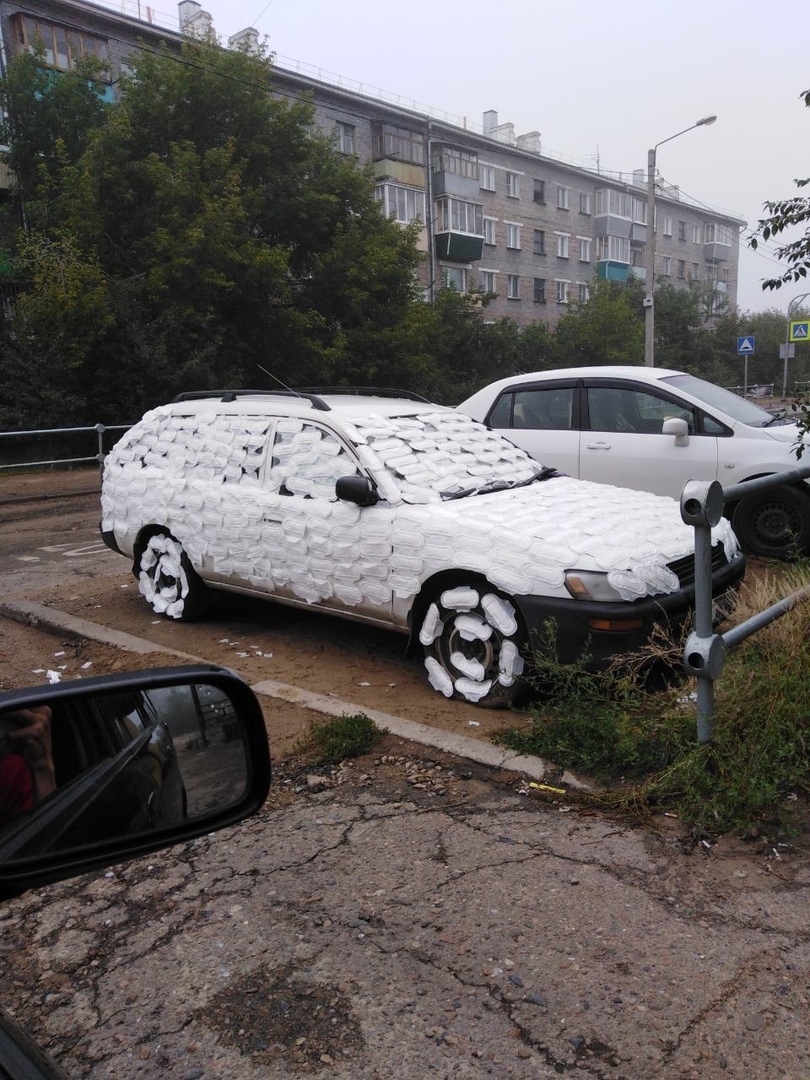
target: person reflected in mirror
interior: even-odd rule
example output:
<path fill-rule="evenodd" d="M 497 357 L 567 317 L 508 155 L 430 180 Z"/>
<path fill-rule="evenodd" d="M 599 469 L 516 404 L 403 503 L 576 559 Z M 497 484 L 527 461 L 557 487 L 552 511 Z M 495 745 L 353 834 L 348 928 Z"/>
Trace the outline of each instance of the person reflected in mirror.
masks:
<path fill-rule="evenodd" d="M 8 713 L 3 716 L 3 750 L 0 759 L 0 826 L 23 812 L 29 812 L 43 799 L 56 790 L 56 784 L 51 735 L 51 709 L 44 705 Z"/>

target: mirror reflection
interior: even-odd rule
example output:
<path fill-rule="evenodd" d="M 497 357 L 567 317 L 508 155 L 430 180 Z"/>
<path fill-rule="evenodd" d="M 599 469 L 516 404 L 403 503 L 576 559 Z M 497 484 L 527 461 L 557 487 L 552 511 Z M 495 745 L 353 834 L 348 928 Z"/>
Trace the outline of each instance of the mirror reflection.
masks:
<path fill-rule="evenodd" d="M 30 708 L 0 711 L 0 862 L 54 852 L 66 852 L 121 837 L 146 833 L 199 818 L 234 804 L 245 794 L 248 771 L 241 720 L 231 699 L 220 687 L 199 682 L 155 688 L 97 692 L 70 698 L 51 698 L 43 691 L 43 702 Z"/>

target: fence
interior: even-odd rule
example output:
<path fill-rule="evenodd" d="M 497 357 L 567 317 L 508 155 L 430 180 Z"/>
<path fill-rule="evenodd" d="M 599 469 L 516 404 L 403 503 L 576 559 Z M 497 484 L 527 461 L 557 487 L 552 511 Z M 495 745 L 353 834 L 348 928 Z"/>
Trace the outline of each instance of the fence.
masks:
<path fill-rule="evenodd" d="M 27 452 L 40 439 L 47 437 L 52 440 L 56 437 L 66 437 L 65 442 L 72 442 L 75 435 L 86 435 L 92 433 L 95 437 L 96 452 L 91 455 L 73 457 L 41 458 L 31 461 L 0 462 L 0 470 L 8 470 L 49 466 L 62 466 L 97 463 L 101 469 L 105 455 L 105 435 L 109 432 L 123 432 L 132 425 L 116 425 L 108 426 L 100 423 L 93 426 L 66 428 L 45 429 L 26 431 L 0 432 L 0 445 L 4 448 L 11 445 L 13 453 L 13 439 L 22 442 L 22 450 Z"/>
<path fill-rule="evenodd" d="M 728 650 L 779 618 L 810 596 L 810 588 L 800 589 L 722 634 L 714 633 L 711 564 L 711 529 L 722 518 L 725 501 L 733 491 L 734 498 L 810 478 L 810 466 L 803 466 L 773 475 L 739 483 L 731 488 L 723 488 L 718 482 L 688 481 L 681 494 L 681 514 L 684 521 L 695 528 L 695 628 L 687 640 L 684 652 L 684 666 L 686 673 L 697 678 L 697 733 L 699 742 L 708 742 L 712 736 L 714 685 L 722 671 Z"/>

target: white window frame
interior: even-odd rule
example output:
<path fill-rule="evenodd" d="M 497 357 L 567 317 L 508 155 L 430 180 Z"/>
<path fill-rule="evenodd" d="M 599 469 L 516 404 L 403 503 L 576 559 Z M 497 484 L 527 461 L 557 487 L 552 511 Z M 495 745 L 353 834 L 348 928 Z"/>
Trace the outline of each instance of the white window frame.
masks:
<path fill-rule="evenodd" d="M 425 191 L 386 181 L 377 185 L 376 192 L 377 199 L 382 203 L 385 216 L 393 219 L 400 224 L 408 224 L 413 221 L 417 220 L 424 224 L 426 220 L 425 197 Z"/>
<path fill-rule="evenodd" d="M 559 232 L 555 232 L 557 252 L 556 253 L 558 258 L 569 258 L 570 242 L 570 234 Z"/>
<path fill-rule="evenodd" d="M 557 185 L 557 207 L 560 209 L 569 210 L 569 202 L 570 188 L 563 185 Z"/>
<path fill-rule="evenodd" d="M 663 218 L 663 226 L 662 231 L 664 236 L 671 237 L 673 233 L 673 220 L 671 216 L 667 216 Z"/>
<path fill-rule="evenodd" d="M 585 263 L 591 263 L 591 245 L 592 241 L 590 237 L 577 236 L 578 246 L 578 261 Z"/>
<path fill-rule="evenodd" d="M 337 141 L 337 148 L 340 153 L 353 156 L 357 154 L 355 141 L 356 131 L 356 126 L 347 122 L 336 121 Z"/>
<path fill-rule="evenodd" d="M 506 248 L 512 250 L 521 250 L 521 223 L 505 221 L 506 231 Z"/>
<path fill-rule="evenodd" d="M 590 298 L 590 291 L 588 283 L 584 282 L 577 282 L 578 296 L 579 303 L 586 303 Z"/>
<path fill-rule="evenodd" d="M 515 172 L 507 170 L 505 174 L 506 178 L 506 193 L 507 197 L 517 199 L 520 197 L 520 175 Z"/>
<path fill-rule="evenodd" d="M 579 213 L 585 215 L 590 216 L 592 213 L 592 197 L 590 193 L 579 192 Z"/>
<path fill-rule="evenodd" d="M 671 277 L 671 256 L 662 256 L 662 276 Z"/>
<path fill-rule="evenodd" d="M 569 291 L 570 281 L 563 279 L 555 279 L 556 291 L 556 302 L 559 304 L 565 304 L 569 303 Z"/>
<path fill-rule="evenodd" d="M 497 218 L 489 217 L 484 216 L 483 220 L 484 236 L 484 244 L 490 246 L 496 246 L 496 228 Z"/>
<path fill-rule="evenodd" d="M 692 224 L 692 237 L 693 243 L 699 244 L 702 243 L 702 229 L 700 224 Z"/>
<path fill-rule="evenodd" d="M 449 266 L 441 263 L 440 268 L 440 275 L 442 283 L 442 287 L 446 288 L 453 287 L 461 294 L 468 292 L 469 275 L 469 267 L 455 265 Z M 460 276 L 461 287 L 455 282 L 449 280 L 451 274 L 456 274 Z"/>
<path fill-rule="evenodd" d="M 514 300 L 520 300 L 520 276 L 516 274 L 507 274 L 507 299 Z"/>
<path fill-rule="evenodd" d="M 479 276 L 479 285 L 484 292 L 495 294 L 497 291 L 497 277 L 499 271 L 479 268 L 478 272 Z"/>
<path fill-rule="evenodd" d="M 484 165 L 479 162 L 479 185 L 482 190 L 495 191 L 495 167 L 488 165 Z"/>

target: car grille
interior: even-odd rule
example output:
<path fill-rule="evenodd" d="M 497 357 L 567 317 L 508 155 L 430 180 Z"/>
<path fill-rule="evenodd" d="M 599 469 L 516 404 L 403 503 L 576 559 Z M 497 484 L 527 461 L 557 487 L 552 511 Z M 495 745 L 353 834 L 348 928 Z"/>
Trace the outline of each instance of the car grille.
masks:
<path fill-rule="evenodd" d="M 667 564 L 668 566 L 678 577 L 682 588 L 694 585 L 695 577 L 695 570 L 694 555 L 690 555 Z M 727 560 L 722 543 L 717 543 L 712 548 L 712 553 L 711 565 L 713 574 L 727 565 Z"/>

